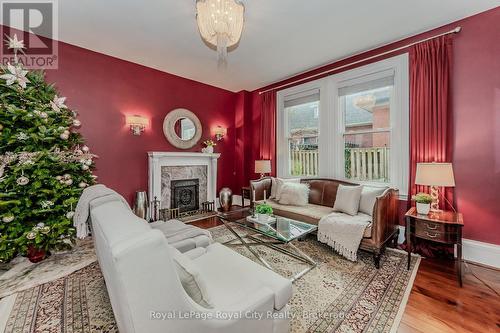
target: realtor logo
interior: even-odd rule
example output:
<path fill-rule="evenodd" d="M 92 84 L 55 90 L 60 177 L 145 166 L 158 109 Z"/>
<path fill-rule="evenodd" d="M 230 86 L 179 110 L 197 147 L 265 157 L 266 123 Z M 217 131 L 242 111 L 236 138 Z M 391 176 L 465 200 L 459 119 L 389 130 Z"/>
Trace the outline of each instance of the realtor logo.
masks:
<path fill-rule="evenodd" d="M 7 45 L 6 40 L 11 39 L 17 36 L 17 39 L 22 40 L 25 47 L 22 51 L 17 54 L 18 61 L 23 64 L 25 68 L 34 69 L 56 69 L 58 64 L 57 28 L 57 0 L 49 0 L 12 1 L 0 1 L 1 17 L 2 21 L 1 32 L 1 36 L 2 44 L 0 58 L 2 64 L 13 63 L 15 57 L 14 50 Z"/>

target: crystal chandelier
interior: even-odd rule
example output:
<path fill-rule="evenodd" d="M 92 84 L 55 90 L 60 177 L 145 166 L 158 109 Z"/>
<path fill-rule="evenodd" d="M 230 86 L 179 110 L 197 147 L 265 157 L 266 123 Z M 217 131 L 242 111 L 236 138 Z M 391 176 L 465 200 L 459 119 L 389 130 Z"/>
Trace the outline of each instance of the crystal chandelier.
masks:
<path fill-rule="evenodd" d="M 197 0 L 196 4 L 197 10 L 197 21 L 200 33 L 203 39 L 209 44 L 217 47 L 218 59 L 218 65 L 223 67 L 227 65 L 227 48 L 238 43 L 240 39 L 243 27 L 244 17 L 244 5 L 236 0 Z"/>

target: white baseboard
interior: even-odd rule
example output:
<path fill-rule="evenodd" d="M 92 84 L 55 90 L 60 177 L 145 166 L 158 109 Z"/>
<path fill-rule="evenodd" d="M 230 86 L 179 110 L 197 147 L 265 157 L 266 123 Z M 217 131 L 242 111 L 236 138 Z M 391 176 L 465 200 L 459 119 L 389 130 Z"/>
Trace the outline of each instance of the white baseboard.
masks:
<path fill-rule="evenodd" d="M 497 268 L 500 268 L 500 245 L 492 244 L 463 238 L 462 243 L 462 252 L 464 260 L 481 264 Z M 399 226 L 400 231 L 398 241 L 399 245 L 405 241 L 405 226 Z M 456 255 L 456 246 L 455 248 L 455 257 Z"/>
<path fill-rule="evenodd" d="M 462 248 L 463 256 L 464 260 L 490 266 L 496 268 L 500 268 L 500 245 L 488 243 L 467 239 L 463 239 L 462 244 Z"/>

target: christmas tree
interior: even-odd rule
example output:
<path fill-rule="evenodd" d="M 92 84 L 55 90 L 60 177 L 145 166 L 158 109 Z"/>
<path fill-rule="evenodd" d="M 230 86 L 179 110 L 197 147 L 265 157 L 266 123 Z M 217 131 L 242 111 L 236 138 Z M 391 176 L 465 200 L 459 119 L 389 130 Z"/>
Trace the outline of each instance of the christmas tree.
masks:
<path fill-rule="evenodd" d="M 18 255 L 25 255 L 34 249 L 48 252 L 70 247 L 74 244 L 75 230 L 72 223 L 73 211 L 84 188 L 95 182 L 91 172 L 93 165 L 93 157 L 77 130 L 80 125 L 76 112 L 69 109 L 65 104 L 65 97 L 59 97 L 54 85 L 46 84 L 43 71 L 26 71 L 18 59 L 18 52 L 24 48 L 23 41 L 8 37 L 8 47 L 14 50 L 14 63 L 0 68 L 0 262 L 6 262 Z"/>

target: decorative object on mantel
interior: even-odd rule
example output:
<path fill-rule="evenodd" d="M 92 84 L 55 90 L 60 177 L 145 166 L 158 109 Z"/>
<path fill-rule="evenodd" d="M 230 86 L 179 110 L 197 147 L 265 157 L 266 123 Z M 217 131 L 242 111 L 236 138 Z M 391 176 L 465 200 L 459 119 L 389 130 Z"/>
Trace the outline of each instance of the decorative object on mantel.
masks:
<path fill-rule="evenodd" d="M 240 2 L 236 0 L 197 0 L 196 4 L 197 12 L 197 22 L 200 34 L 205 42 L 209 45 L 217 47 L 218 59 L 218 68 L 227 66 L 227 48 L 236 45 L 240 40 L 242 32 L 244 20 L 244 5 Z"/>
<path fill-rule="evenodd" d="M 150 207 L 150 211 L 149 213 L 150 217 L 149 221 L 151 222 L 158 221 L 160 218 L 160 200 L 158 200 L 158 197 L 154 196 L 154 198 L 151 202 Z"/>
<path fill-rule="evenodd" d="M 255 173 L 261 174 L 260 175 L 261 180 L 264 176 L 265 178 L 266 174 L 271 173 L 271 160 L 255 160 Z"/>
<path fill-rule="evenodd" d="M 220 190 L 219 195 L 219 200 L 222 211 L 226 212 L 229 211 L 232 205 L 232 192 L 230 188 L 226 187 L 225 187 Z"/>
<path fill-rule="evenodd" d="M 207 147 L 202 148 L 202 152 L 205 153 L 211 154 L 214 153 L 214 146 L 218 145 L 214 142 L 215 141 L 209 139 L 209 140 L 204 141 L 203 144 Z"/>
<path fill-rule="evenodd" d="M 431 186 L 431 192 L 430 194 L 432 198 L 431 209 L 433 211 L 439 211 L 439 187 L 454 187 L 455 185 L 453 169 L 451 163 L 417 163 L 415 180 L 415 184 Z M 453 204 L 449 203 L 452 208 L 453 208 Z M 445 196 L 442 197 L 446 200 Z"/>
<path fill-rule="evenodd" d="M 134 214 L 141 218 L 146 220 L 149 218 L 148 213 L 148 202 L 147 193 L 144 191 L 137 191 L 136 194 L 133 209 Z"/>
<path fill-rule="evenodd" d="M 223 138 L 227 133 L 227 129 L 222 127 L 223 126 L 217 126 L 217 127 L 214 131 L 215 136 L 216 140 L 217 141 L 221 141 Z"/>
<path fill-rule="evenodd" d="M 433 200 L 433 199 L 430 194 L 425 193 L 421 192 L 411 197 L 416 203 L 416 210 L 418 214 L 422 215 L 426 215 L 429 213 L 431 204 Z"/>
<path fill-rule="evenodd" d="M 146 127 L 148 124 L 148 119 L 142 116 L 138 115 L 130 115 L 126 116 L 126 124 L 130 126 L 130 129 L 133 135 L 138 136 L 139 136 L 144 132 Z"/>
<path fill-rule="evenodd" d="M 181 149 L 189 149 L 196 145 L 202 136 L 202 126 L 198 117 L 192 112 L 186 109 L 180 108 L 171 111 L 165 116 L 163 124 L 163 132 L 168 141 L 175 147 Z"/>

